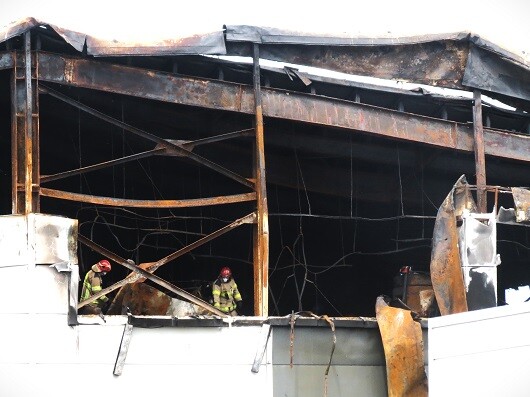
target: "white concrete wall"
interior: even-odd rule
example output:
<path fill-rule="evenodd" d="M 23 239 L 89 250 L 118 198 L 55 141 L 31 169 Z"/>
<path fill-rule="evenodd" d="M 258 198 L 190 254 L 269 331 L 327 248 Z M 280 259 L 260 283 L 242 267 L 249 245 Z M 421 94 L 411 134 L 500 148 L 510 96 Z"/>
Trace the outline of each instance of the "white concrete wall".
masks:
<path fill-rule="evenodd" d="M 252 396 L 272 396 L 272 373 L 269 359 L 264 361 L 258 373 L 251 372 L 256 350 L 260 343 L 260 327 L 200 328 L 180 328 L 170 327 L 150 329 L 142 328 L 133 328 L 131 341 L 121 376 L 112 375 L 118 353 L 124 325 L 120 324 L 66 326 L 66 316 L 37 315 L 31 317 L 27 315 L 2 315 L 1 322 L 9 325 L 0 342 L 0 395 L 12 397 L 25 396 L 52 396 L 59 397 L 132 394 L 137 395 L 174 395 L 197 396 L 217 395 L 222 390 L 229 390 L 232 396 L 245 395 L 252 390 Z"/>
<path fill-rule="evenodd" d="M 68 326 L 69 290 L 77 288 L 77 260 L 71 237 L 77 222 L 57 217 L 32 215 L 27 217 L 21 216 L 0 217 L 0 237 L 6 237 L 0 244 L 4 257 L 10 259 L 0 264 L 0 397 L 38 396 L 69 397 L 124 395 L 164 395 L 207 396 L 227 393 L 231 396 L 247 395 L 251 390 L 253 396 L 272 396 L 271 342 L 258 373 L 251 372 L 257 348 L 262 347 L 261 326 L 184 328 L 180 327 L 150 328 L 134 328 L 121 376 L 113 375 L 126 320 L 124 316 L 108 316 L 104 324 Z M 48 264 L 66 261 L 71 271 L 60 272 Z M 102 322 L 98 316 L 81 316 L 80 320 L 88 322 Z"/>
<path fill-rule="evenodd" d="M 464 396 L 499 397 L 497 396 L 525 397 L 530 395 L 530 327 L 530 302 L 516 305 L 491 308 L 429 319 L 429 397 Z"/>

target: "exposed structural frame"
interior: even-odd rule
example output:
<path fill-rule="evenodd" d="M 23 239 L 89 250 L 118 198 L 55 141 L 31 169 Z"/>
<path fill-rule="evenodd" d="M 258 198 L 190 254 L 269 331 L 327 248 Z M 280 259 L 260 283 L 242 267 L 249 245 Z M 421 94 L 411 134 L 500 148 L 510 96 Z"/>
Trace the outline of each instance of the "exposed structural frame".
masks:
<path fill-rule="evenodd" d="M 38 81 L 43 79 L 38 72 L 38 64 L 48 62 L 39 58 L 39 51 L 31 52 L 31 31 L 24 33 L 24 54 L 20 58 L 17 52 L 2 54 L 2 69 L 9 68 L 9 59 L 11 55 L 12 79 L 12 151 L 13 155 L 12 184 L 12 214 L 26 214 L 40 211 L 40 196 L 113 206 L 121 206 L 155 208 L 193 207 L 249 201 L 256 201 L 256 214 L 251 214 L 228 225 L 247 223 L 254 223 L 254 315 L 261 316 L 268 316 L 268 215 L 266 199 L 266 191 L 263 122 L 260 88 L 259 57 L 255 63 L 255 134 L 256 138 L 253 169 L 254 179 L 250 180 L 192 152 L 194 146 L 242 135 L 242 134 L 226 134 L 222 137 L 209 138 L 195 142 L 178 143 L 163 139 L 106 115 L 49 88 L 38 86 Z M 52 189 L 41 188 L 41 183 L 114 165 L 150 156 L 162 152 L 184 156 L 253 190 L 253 192 L 235 195 L 187 200 L 130 200 L 79 194 Z M 38 92 L 50 95 L 98 118 L 117 126 L 130 133 L 153 142 L 158 146 L 149 151 L 104 163 L 41 178 L 39 166 L 38 111 Z M 149 269 L 152 273 L 161 265 L 224 233 L 223 229 L 232 230 L 226 227 L 200 240 L 201 244 L 192 244 L 157 262 Z M 151 275 L 151 280 L 180 295 L 182 291 L 170 284 Z M 108 251 L 109 257 L 113 257 L 121 264 L 128 267 L 125 261 Z M 195 303 L 190 297 L 184 296 Z M 80 238 L 86 244 L 90 243 Z"/>
<path fill-rule="evenodd" d="M 12 107 L 12 214 L 25 214 L 40 211 L 40 196 L 118 206 L 161 208 L 203 206 L 248 201 L 256 201 L 256 213 L 254 228 L 254 315 L 268 316 L 268 259 L 269 240 L 264 141 L 265 135 L 263 118 L 268 117 L 336 128 L 349 133 L 365 133 L 461 151 L 474 152 L 476 168 L 479 205 L 481 212 L 486 206 L 485 155 L 530 162 L 530 137 L 483 127 L 481 112 L 481 92 L 474 91 L 474 121 L 473 125 L 401 112 L 350 101 L 260 86 L 259 45 L 253 43 L 253 86 L 224 81 L 185 76 L 83 58 L 31 50 L 31 32 L 23 34 L 24 43 L 23 50 L 0 53 L 0 69 L 12 69 L 11 89 Z M 164 102 L 255 115 L 255 139 L 253 179 L 245 178 L 192 152 L 194 146 L 243 135 L 239 133 L 226 134 L 191 142 L 165 140 L 102 113 L 45 86 L 46 82 L 72 87 L 76 87 Z M 237 195 L 185 200 L 130 200 L 83 195 L 40 187 L 46 182 L 154 155 L 176 155 L 186 157 L 245 186 L 250 192 Z M 49 95 L 135 135 L 151 141 L 155 146 L 148 151 L 90 166 L 53 175 L 40 175 L 39 160 L 39 93 Z"/>

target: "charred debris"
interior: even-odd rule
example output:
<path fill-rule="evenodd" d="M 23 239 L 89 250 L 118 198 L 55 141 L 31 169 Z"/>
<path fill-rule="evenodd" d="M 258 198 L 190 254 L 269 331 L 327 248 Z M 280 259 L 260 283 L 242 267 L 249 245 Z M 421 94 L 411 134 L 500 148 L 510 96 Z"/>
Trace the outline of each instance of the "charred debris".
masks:
<path fill-rule="evenodd" d="M 47 213 L 78 219 L 80 274 L 84 274 L 102 255 L 119 264 L 109 276 L 111 284 L 121 282 L 141 263 L 145 283 L 172 295 L 194 300 L 192 292 L 214 279 L 222 266 L 231 266 L 245 301 L 245 316 L 281 316 L 304 311 L 338 317 L 375 316 L 375 301 L 382 294 L 410 302 L 419 297 L 410 291 L 431 289 L 444 313 L 466 309 L 466 281 L 455 290 L 447 276 L 449 267 L 457 279 L 462 265 L 449 262 L 459 256 L 457 243 L 464 212 L 495 215 L 480 223 L 496 222 L 496 253 L 503 263 L 496 268 L 494 304 L 503 304 L 505 289 L 530 284 L 528 218 L 528 164 L 530 160 L 530 72 L 526 61 L 468 33 L 387 40 L 319 37 L 250 26 L 229 26 L 220 31 L 191 38 L 140 45 L 103 41 L 28 18 L 4 29 L 0 46 L 1 178 L 2 196 L 0 207 L 3 214 Z M 259 58 L 316 67 L 347 73 L 462 90 L 462 95 L 443 95 L 421 88 L 409 90 L 309 74 L 293 67 L 262 66 Z M 474 203 L 461 207 L 463 191 Z M 493 105 L 486 97 L 499 100 L 512 108 Z M 246 60 L 229 60 L 216 56 L 244 56 Z M 421 301 L 414 309 L 421 312 Z"/>

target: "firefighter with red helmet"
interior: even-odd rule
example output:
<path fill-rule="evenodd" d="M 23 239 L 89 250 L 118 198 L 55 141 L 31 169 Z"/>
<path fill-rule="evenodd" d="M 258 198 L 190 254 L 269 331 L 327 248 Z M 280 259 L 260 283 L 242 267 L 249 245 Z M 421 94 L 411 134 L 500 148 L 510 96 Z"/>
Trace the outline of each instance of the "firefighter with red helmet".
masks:
<path fill-rule="evenodd" d="M 81 297 L 81 301 L 84 301 L 102 290 L 102 277 L 111 270 L 111 265 L 108 260 L 104 259 L 92 266 L 85 276 L 82 289 Z M 84 314 L 101 314 L 103 308 L 109 299 L 105 294 L 83 307 L 82 310 Z"/>
<path fill-rule="evenodd" d="M 241 311 L 242 307 L 242 298 L 232 274 L 231 270 L 227 267 L 223 267 L 220 272 L 219 276 L 213 284 L 212 291 L 214 306 L 223 312 L 233 316 L 239 315 L 237 310 Z"/>

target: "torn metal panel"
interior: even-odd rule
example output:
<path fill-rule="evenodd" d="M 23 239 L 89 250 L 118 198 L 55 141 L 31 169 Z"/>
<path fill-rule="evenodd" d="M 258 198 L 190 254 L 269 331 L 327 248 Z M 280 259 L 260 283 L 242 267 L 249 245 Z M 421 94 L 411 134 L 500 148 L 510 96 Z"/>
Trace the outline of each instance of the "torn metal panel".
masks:
<path fill-rule="evenodd" d="M 500 263 L 500 257 L 497 253 L 496 248 L 496 226 L 495 213 L 486 214 L 466 213 L 462 215 L 462 225 L 459 229 L 460 235 L 459 244 L 462 263 L 462 271 L 466 288 L 466 297 L 469 310 L 474 310 L 497 306 L 497 267 Z"/>
<path fill-rule="evenodd" d="M 496 54 L 478 47 L 472 46 L 469 52 L 463 77 L 462 84 L 469 87 L 485 91 L 489 93 L 499 93 L 505 95 L 504 100 L 510 105 L 530 111 L 530 68 L 526 67 L 514 62 L 508 62 Z M 506 101 L 506 97 L 515 98 L 515 101 L 510 100 Z M 518 98 L 523 101 L 517 101 Z"/>
<path fill-rule="evenodd" d="M 516 222 L 526 222 L 530 221 L 530 190 L 525 189 L 516 187 L 512 187 L 512 193 L 515 205 L 516 206 L 515 217 Z"/>
<path fill-rule="evenodd" d="M 428 388 L 424 362 L 423 343 L 421 324 L 413 320 L 411 311 L 399 308 L 390 307 L 383 297 L 379 296 L 376 301 L 376 316 L 384 348 L 386 365 L 388 397 L 419 397 L 428 395 Z"/>
<path fill-rule="evenodd" d="M 509 97 L 530 100 L 529 88 L 530 68 L 527 60 L 473 34 L 466 32 L 391 38 L 375 38 L 323 35 L 260 27 L 231 25 L 226 27 L 227 52 L 231 55 L 249 56 L 249 43 L 260 43 L 262 57 L 267 59 L 322 68 L 352 74 L 405 81 L 450 88 L 466 89 L 466 86 L 476 88 Z M 495 73 L 483 73 L 490 70 Z"/>
<path fill-rule="evenodd" d="M 194 55 L 198 54 L 211 55 L 221 55 L 226 54 L 224 35 L 222 31 L 199 34 L 183 38 L 174 38 L 152 43 L 140 42 L 142 43 L 120 42 L 112 40 L 102 40 L 87 35 L 87 54 L 99 57 L 104 56 L 138 56 L 155 55 L 159 56 L 170 55 Z"/>
<path fill-rule="evenodd" d="M 457 216 L 461 214 L 464 208 L 472 206 L 466 202 L 467 192 L 467 182 L 463 174 L 453 187 L 440 207 L 438 211 L 433 232 L 432 247 L 430 269 L 432 283 L 438 305 L 442 316 L 467 311 L 466 293 L 461 270 L 461 261 L 458 244 Z"/>
<path fill-rule="evenodd" d="M 62 39 L 80 53 L 86 46 L 88 55 L 99 56 L 119 56 L 138 55 L 142 56 L 153 55 L 181 55 L 198 54 L 221 55 L 226 54 L 224 34 L 221 30 L 202 34 L 197 34 L 189 37 L 168 39 L 157 42 L 127 43 L 118 42 L 113 40 L 102 40 L 86 34 L 59 27 L 30 17 L 15 22 L 5 27 L 0 33 L 0 43 L 14 37 L 18 36 L 35 28 L 45 31 L 50 29 L 59 35 Z"/>

